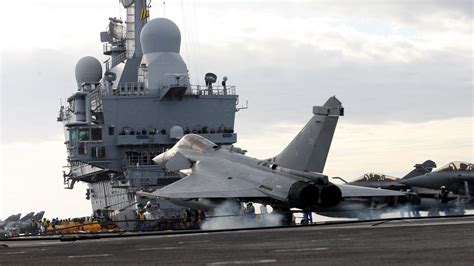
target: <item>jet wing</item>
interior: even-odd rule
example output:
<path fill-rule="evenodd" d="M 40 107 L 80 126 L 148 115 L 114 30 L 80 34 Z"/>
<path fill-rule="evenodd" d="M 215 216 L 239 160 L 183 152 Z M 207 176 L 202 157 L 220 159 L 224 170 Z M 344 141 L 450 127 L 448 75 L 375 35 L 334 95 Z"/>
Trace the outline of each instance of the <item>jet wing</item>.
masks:
<path fill-rule="evenodd" d="M 380 197 L 399 196 L 403 196 L 406 194 L 405 193 L 397 191 L 381 189 L 356 186 L 343 184 L 337 184 L 337 186 L 341 189 L 342 195 L 343 198 L 360 197 Z"/>
<path fill-rule="evenodd" d="M 229 178 L 226 176 L 213 176 L 208 173 L 204 174 L 198 174 L 192 173 L 192 174 L 163 188 L 152 193 L 140 192 L 140 195 L 148 197 L 157 197 L 173 199 L 204 198 L 258 198 L 269 197 L 257 189 L 256 185 L 237 178 Z"/>

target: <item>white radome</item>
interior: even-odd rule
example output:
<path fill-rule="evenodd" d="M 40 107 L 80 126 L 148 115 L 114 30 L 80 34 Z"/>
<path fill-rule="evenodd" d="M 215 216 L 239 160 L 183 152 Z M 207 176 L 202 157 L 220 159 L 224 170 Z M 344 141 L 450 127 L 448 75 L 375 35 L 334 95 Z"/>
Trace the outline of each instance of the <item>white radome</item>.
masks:
<path fill-rule="evenodd" d="M 172 21 L 166 18 L 157 18 L 150 21 L 143 27 L 140 38 L 141 42 L 142 49 L 144 54 L 158 52 L 172 52 L 179 53 L 180 51 L 181 36 L 180 31 L 176 24 Z"/>
<path fill-rule="evenodd" d="M 76 81 L 80 86 L 83 82 L 88 83 L 95 83 L 99 82 L 102 77 L 102 66 L 99 60 L 91 56 L 87 56 L 80 59 L 77 63 L 75 69 L 75 73 Z"/>

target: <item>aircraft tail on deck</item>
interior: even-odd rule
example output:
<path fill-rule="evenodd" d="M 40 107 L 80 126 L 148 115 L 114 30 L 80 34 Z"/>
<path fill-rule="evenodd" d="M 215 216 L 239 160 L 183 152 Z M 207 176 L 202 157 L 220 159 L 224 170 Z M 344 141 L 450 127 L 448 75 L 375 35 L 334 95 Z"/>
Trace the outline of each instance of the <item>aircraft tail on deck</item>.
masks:
<path fill-rule="evenodd" d="M 322 106 L 313 106 L 313 116 L 310 120 L 285 149 L 279 155 L 269 160 L 278 165 L 288 168 L 303 171 L 323 172 L 326 161 L 339 116 L 344 116 L 344 109 L 340 101 L 334 95 Z"/>
<path fill-rule="evenodd" d="M 34 219 L 36 221 L 41 221 L 44 215 L 45 211 L 41 211 L 41 212 L 36 213 L 32 219 Z"/>
<path fill-rule="evenodd" d="M 34 216 L 34 212 L 31 212 L 27 214 L 20 219 L 19 222 L 24 222 L 28 221 Z"/>
<path fill-rule="evenodd" d="M 418 176 L 423 175 L 427 173 L 430 173 L 433 169 L 434 168 L 438 167 L 437 166 L 435 162 L 431 160 L 426 160 L 424 163 L 420 164 L 416 164 L 414 165 L 415 169 L 414 169 L 405 175 L 402 179 L 409 179 Z"/>

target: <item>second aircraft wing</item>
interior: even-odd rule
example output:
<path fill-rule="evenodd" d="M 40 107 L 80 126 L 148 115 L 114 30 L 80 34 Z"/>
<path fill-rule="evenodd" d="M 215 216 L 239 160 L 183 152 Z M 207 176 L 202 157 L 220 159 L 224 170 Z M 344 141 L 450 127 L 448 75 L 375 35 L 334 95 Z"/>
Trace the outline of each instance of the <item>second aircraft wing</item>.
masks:
<path fill-rule="evenodd" d="M 405 195 L 404 193 L 397 191 L 383 189 L 373 188 L 369 188 L 365 187 L 342 184 L 340 184 L 336 185 L 341 189 L 342 195 L 343 198 L 362 197 L 382 197 L 397 196 L 401 196 Z"/>

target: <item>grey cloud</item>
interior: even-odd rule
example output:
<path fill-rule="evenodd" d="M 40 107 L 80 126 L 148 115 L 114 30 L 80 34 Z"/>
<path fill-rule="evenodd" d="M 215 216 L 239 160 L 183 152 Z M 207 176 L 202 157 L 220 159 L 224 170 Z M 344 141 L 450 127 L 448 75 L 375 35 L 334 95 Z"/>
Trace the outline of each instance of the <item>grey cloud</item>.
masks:
<path fill-rule="evenodd" d="M 473 91 L 471 58 L 461 54 L 442 52 L 432 53 L 420 60 L 409 63 L 403 63 L 380 61 L 360 61 L 344 57 L 340 52 L 320 50 L 310 45 L 298 45 L 286 40 L 277 41 L 254 41 L 245 45 L 237 43 L 224 47 L 202 46 L 202 62 L 196 62 L 194 57 L 190 57 L 193 68 L 202 67 L 204 72 L 209 71 L 215 72 L 221 77 L 225 75 L 229 76 L 229 83 L 236 84 L 242 101 L 249 100 L 250 109 L 237 113 L 237 125 L 255 127 L 264 122 L 268 123 L 289 122 L 304 123 L 311 111 L 313 105 L 323 103 L 329 96 L 336 95 L 341 99 L 347 111 L 345 119 L 353 122 L 376 123 L 389 120 L 414 122 L 472 115 Z M 80 57 L 49 50 L 43 50 L 24 55 L 12 54 L 4 55 L 2 85 L 4 89 L 2 107 L 3 115 L 2 119 L 3 141 L 15 139 L 52 139 L 61 133 L 61 125 L 55 121 L 59 104 L 59 98 L 67 96 L 75 90 L 74 73 L 75 62 Z"/>
<path fill-rule="evenodd" d="M 76 90 L 74 71 L 76 61 L 84 54 L 80 51 L 75 55 L 51 49 L 31 49 L 33 50 L 20 52 L 6 51 L 2 52 L 2 66 L 3 70 L 1 78 L 2 96 L 1 108 L 2 108 L 1 128 L 4 142 L 15 140 L 49 140 L 54 139 L 62 132 L 60 124 L 56 122 L 61 98 L 67 97 Z"/>
<path fill-rule="evenodd" d="M 468 54 L 455 48 L 450 51 L 423 51 L 423 56 L 409 63 L 393 62 L 385 59 L 383 50 L 374 52 L 370 59 L 358 59 L 346 57 L 340 50 L 329 51 L 285 39 L 263 40 L 243 39 L 239 42 L 216 46 L 201 44 L 191 49 L 188 65 L 192 75 L 202 76 L 202 72 L 213 71 L 221 77 L 227 74 L 230 83 L 237 85 L 241 101 L 249 100 L 250 109 L 237 114 L 237 127 L 254 127 L 266 123 L 289 122 L 304 123 L 313 105 L 323 103 L 329 96 L 336 95 L 343 101 L 347 111 L 346 119 L 354 122 L 375 123 L 388 120 L 413 122 L 465 116 L 472 116 L 473 104 L 472 51 Z M 75 90 L 74 65 L 79 58 L 101 48 L 96 38 L 89 40 L 97 49 L 81 48 L 64 52 L 56 50 L 35 49 L 28 52 L 2 52 L 2 123 L 3 141 L 40 139 L 45 140 L 54 138 L 63 131 L 56 119 L 60 97 L 66 97 Z M 338 2 L 332 6 L 322 2 L 303 8 L 297 4 L 234 4 L 234 8 L 272 12 L 277 11 L 286 16 L 314 16 L 326 12 L 343 16 L 342 8 L 355 9 L 344 2 Z M 362 2 L 354 12 L 355 17 L 364 13 L 371 14 L 378 10 L 380 15 L 390 14 L 394 17 L 405 15 L 447 10 L 458 12 L 468 5 L 462 1 L 447 5 L 433 0 L 410 6 L 410 12 L 400 10 L 402 5 L 394 2 L 378 7 Z M 364 49 L 363 45 L 334 33 L 332 38 L 337 38 L 355 51 Z M 410 43 L 393 43 L 393 48 L 411 51 Z M 230 5 L 216 3 L 212 10 L 216 11 Z M 197 47 L 201 48 L 200 57 L 195 56 Z M 387 10 L 393 6 L 392 14 Z"/>
<path fill-rule="evenodd" d="M 458 20 L 464 20 L 468 23 L 473 17 L 473 2 L 470 0 L 455 0 L 451 1 L 441 0 L 423 0 L 419 1 L 405 0 L 378 1 L 368 0 L 357 1 L 345 0 L 320 0 L 316 1 L 271 1 L 271 4 L 265 1 L 255 2 L 246 2 L 238 4 L 239 10 L 247 10 L 250 15 L 260 16 L 263 13 L 269 13 L 291 19 L 310 18 L 331 18 L 338 21 L 353 19 L 378 19 L 390 22 L 396 22 L 413 26 L 426 27 L 428 26 L 435 30 L 447 29 L 450 25 L 442 25 L 440 20 L 431 21 L 427 21 L 426 18 L 431 16 L 452 18 Z M 236 3 L 230 2 L 234 4 L 224 3 L 215 4 L 222 10 L 231 9 Z"/>
<path fill-rule="evenodd" d="M 450 1 L 440 0 L 433 0 L 432 2 L 434 6 L 436 6 L 439 8 L 443 9 L 447 9 L 464 15 L 471 18 L 473 17 L 474 9 L 474 3 L 470 0 L 454 0 Z"/>
<path fill-rule="evenodd" d="M 263 53 L 249 51 L 239 43 L 220 50 L 214 50 L 214 54 L 227 55 L 222 56 L 213 63 L 207 61 L 208 68 L 217 71 L 226 65 L 225 74 L 229 76 L 232 83 L 237 83 L 241 98 L 250 100 L 251 110 L 242 112 L 239 116 L 244 117 L 244 121 L 254 121 L 256 125 L 261 122 L 298 121 L 310 111 L 312 105 L 321 103 L 328 97 L 335 94 L 343 101 L 347 111 L 346 119 L 356 122 L 407 121 L 414 122 L 472 115 L 473 88 L 472 81 L 472 67 L 470 57 L 446 52 L 432 53 L 416 61 L 410 63 L 366 61 L 358 61 L 347 58 L 337 52 L 319 50 L 309 45 L 294 47 L 292 43 L 284 40 L 278 42 L 258 43 L 267 50 Z M 240 51 L 233 54 L 225 51 Z"/>

